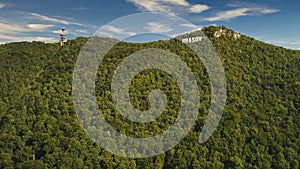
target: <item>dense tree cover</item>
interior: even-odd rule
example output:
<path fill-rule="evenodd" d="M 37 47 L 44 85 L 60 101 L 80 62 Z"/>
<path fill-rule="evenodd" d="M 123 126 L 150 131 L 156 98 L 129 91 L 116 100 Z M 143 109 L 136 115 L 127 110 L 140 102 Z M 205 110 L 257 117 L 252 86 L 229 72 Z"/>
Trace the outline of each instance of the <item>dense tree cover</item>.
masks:
<path fill-rule="evenodd" d="M 0 132 L 0 168 L 173 168 L 299 168 L 300 156 L 300 120 L 299 116 L 300 104 L 300 52 L 286 49 L 267 44 L 246 36 L 242 36 L 238 39 L 225 35 L 214 39 L 213 32 L 219 29 L 215 27 L 210 27 L 203 30 L 210 38 L 217 50 L 224 66 L 227 80 L 228 96 L 222 120 L 210 139 L 206 143 L 198 144 L 198 138 L 210 105 L 210 94 L 209 79 L 204 66 L 184 44 L 175 40 L 136 44 L 121 42 L 108 53 L 103 64 L 99 68 L 96 84 L 97 101 L 101 106 L 108 122 L 122 133 L 137 137 L 147 137 L 163 132 L 175 121 L 180 101 L 178 87 L 173 79 L 163 71 L 155 70 L 142 71 L 132 82 L 130 93 L 132 104 L 138 109 L 143 111 L 149 109 L 148 97 L 151 90 L 156 89 L 162 89 L 168 96 L 168 106 L 160 118 L 153 122 L 143 125 L 134 123 L 121 116 L 116 110 L 111 100 L 110 87 L 111 78 L 118 64 L 132 53 L 147 48 L 158 48 L 168 50 L 180 56 L 192 69 L 196 77 L 200 89 L 201 101 L 197 122 L 193 129 L 183 141 L 174 148 L 156 157 L 137 159 L 119 157 L 104 150 L 95 144 L 84 131 L 79 122 L 73 106 L 72 97 L 72 76 L 75 63 L 79 53 L 88 38 L 79 38 L 68 42 L 66 46 L 62 48 L 57 44 L 47 44 L 40 42 L 23 42 L 0 45 Z"/>

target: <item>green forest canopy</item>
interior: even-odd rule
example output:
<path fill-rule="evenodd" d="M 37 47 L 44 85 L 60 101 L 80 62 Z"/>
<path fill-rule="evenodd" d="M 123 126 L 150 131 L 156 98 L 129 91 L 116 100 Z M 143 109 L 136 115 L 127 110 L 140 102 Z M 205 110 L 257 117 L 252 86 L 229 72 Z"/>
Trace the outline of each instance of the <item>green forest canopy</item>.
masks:
<path fill-rule="evenodd" d="M 152 47 L 168 50 L 184 58 L 195 73 L 200 90 L 201 100 L 197 122 L 193 129 L 183 141 L 175 147 L 163 154 L 149 158 L 135 159 L 119 157 L 102 149 L 93 142 L 84 131 L 79 122 L 73 107 L 72 96 L 72 75 L 77 56 L 88 38 L 79 38 L 69 41 L 66 46 L 62 48 L 57 44 L 48 44 L 40 42 L 19 42 L 0 45 L 0 128 L 0 168 L 133 168 L 283 168 L 300 168 L 300 120 L 299 116 L 300 104 L 300 51 L 290 50 L 264 43 L 243 35 L 237 39 L 228 35 L 215 38 L 213 33 L 221 28 L 209 27 L 202 30 L 210 38 L 218 53 L 224 66 L 227 80 L 227 102 L 221 122 L 209 140 L 202 144 L 198 144 L 198 138 L 210 105 L 210 90 L 209 79 L 203 64 L 189 60 L 195 55 L 179 42 L 174 40 L 135 44 L 122 42 L 112 49 L 106 57 L 106 65 L 100 67 L 96 81 L 97 102 L 103 106 L 107 121 L 122 133 L 137 137 L 147 137 L 163 132 L 174 122 L 180 101 L 178 94 L 178 87 L 174 81 L 169 75 L 157 70 L 151 70 L 143 72 L 132 81 L 130 96 L 133 101 L 133 105 L 138 109 L 146 111 L 149 107 L 149 102 L 145 101 L 152 89 L 159 88 L 168 93 L 169 104 L 162 117 L 156 121 L 149 124 L 141 125 L 135 124 L 127 120 L 116 111 L 111 101 L 110 86 L 111 77 L 117 65 L 125 58 L 136 51 L 147 48 Z M 153 84 L 153 78 L 158 82 Z"/>

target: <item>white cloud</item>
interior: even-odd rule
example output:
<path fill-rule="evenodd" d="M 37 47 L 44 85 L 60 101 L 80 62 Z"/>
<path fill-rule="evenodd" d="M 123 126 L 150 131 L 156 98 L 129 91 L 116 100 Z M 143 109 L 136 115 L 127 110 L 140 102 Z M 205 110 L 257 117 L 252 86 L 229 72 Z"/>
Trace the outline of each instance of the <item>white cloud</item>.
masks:
<path fill-rule="evenodd" d="M 110 33 L 102 31 L 101 31 L 97 32 L 98 37 L 99 36 L 103 36 L 106 37 L 113 38 L 113 35 Z"/>
<path fill-rule="evenodd" d="M 169 27 L 169 26 L 159 22 L 149 22 L 145 28 L 145 29 L 149 30 L 152 33 L 164 33 L 172 31 L 173 29 Z"/>
<path fill-rule="evenodd" d="M 244 8 L 237 8 L 239 9 L 227 10 L 229 11 L 224 11 L 217 13 L 217 15 L 213 17 L 206 18 L 205 20 L 210 21 L 228 20 L 232 19 L 236 17 L 248 15 L 245 13 L 250 9 Z"/>
<path fill-rule="evenodd" d="M 48 28 L 52 27 L 53 25 L 36 24 L 29 24 L 26 26 L 17 25 L 9 23 L 0 22 L 0 33 L 10 34 L 17 33 L 34 32 L 40 32 L 44 31 Z"/>
<path fill-rule="evenodd" d="M 247 8 L 238 8 L 226 11 L 224 11 L 218 12 L 216 16 L 212 17 L 206 18 L 203 20 L 210 21 L 221 21 L 219 20 L 227 21 L 234 18 L 241 16 L 245 16 L 250 15 L 252 16 L 257 15 L 269 14 L 274 13 L 280 11 L 276 9 L 263 8 L 259 7 L 255 7 L 251 8 L 249 7 Z"/>
<path fill-rule="evenodd" d="M 15 25 L 13 24 L 0 22 L 0 33 L 6 33 L 21 32 L 27 32 L 31 30 L 29 29 L 28 28 L 17 25 Z"/>
<path fill-rule="evenodd" d="M 30 35 L 30 33 L 35 32 L 43 32 L 48 28 L 52 26 L 52 25 L 35 24 L 23 25 L 25 26 L 12 24 L 10 23 L 0 22 L 0 40 L 3 42 L 22 41 L 38 41 L 51 42 L 55 41 L 55 38 L 49 37 L 38 36 L 34 37 L 35 36 Z"/>
<path fill-rule="evenodd" d="M 158 12 L 171 12 L 171 8 L 169 6 L 165 5 L 164 5 L 158 1 L 154 0 L 142 0 L 144 1 L 138 0 L 127 0 L 132 3 L 136 6 L 137 6 L 139 10 L 143 11 Z"/>
<path fill-rule="evenodd" d="M 76 29 L 67 33 L 77 36 L 81 36 L 88 32 L 81 28 L 86 26 L 76 22 L 72 21 L 72 19 L 62 19 L 54 18 L 46 16 L 36 13 L 25 12 L 19 11 L 15 11 L 8 15 L 8 13 L 6 18 L 1 16 L 0 19 L 0 42 L 25 41 L 40 41 L 51 42 L 60 37 L 51 33 L 60 34 L 62 31 L 51 31 L 54 29 L 50 29 L 56 25 L 60 26 L 65 25 L 69 25 L 70 28 L 75 25 Z"/>
<path fill-rule="evenodd" d="M 13 42 L 20 41 L 36 41 L 51 42 L 55 42 L 56 40 L 55 38 L 49 37 L 26 37 L 26 36 L 24 37 L 12 36 L 0 34 L 0 39 L 5 39 L 6 41 L 4 42 L 10 42 L 15 41 Z M 4 43 L 3 41 L 2 43 Z"/>
<path fill-rule="evenodd" d="M 53 18 L 43 15 L 36 13 L 30 13 L 29 19 L 34 19 L 38 20 L 47 21 L 55 23 L 63 24 L 68 25 L 72 25 L 70 24 L 76 25 L 83 26 L 83 24 L 76 22 L 69 21 L 62 19 Z"/>
<path fill-rule="evenodd" d="M 122 35 L 126 35 L 133 36 L 137 34 L 134 32 L 130 32 L 125 29 L 114 27 L 116 26 L 106 25 L 102 27 L 102 30 L 108 31 L 114 33 L 116 33 Z"/>
<path fill-rule="evenodd" d="M 32 29 L 43 30 L 47 29 L 54 26 L 55 25 L 45 24 L 28 24 L 27 27 Z"/>
<path fill-rule="evenodd" d="M 292 45 L 296 45 L 300 46 L 300 41 L 294 41 L 289 43 Z"/>
<path fill-rule="evenodd" d="M 86 7 L 75 7 L 77 8 L 72 8 L 72 10 L 79 11 L 84 11 L 90 9 Z"/>
<path fill-rule="evenodd" d="M 61 34 L 62 32 L 62 30 L 53 30 L 52 33 L 57 34 Z"/>
<path fill-rule="evenodd" d="M 294 49 L 298 49 L 300 45 L 300 40 L 296 41 L 290 40 L 266 40 L 267 44 L 268 43 L 274 44 L 280 46 L 284 46 L 285 48 Z"/>
<path fill-rule="evenodd" d="M 260 13 L 263 14 L 270 14 L 275 13 L 280 11 L 277 9 L 261 9 Z"/>
<path fill-rule="evenodd" d="M 2 3 L 0 3 L 0 9 L 4 8 L 6 5 Z"/>
<path fill-rule="evenodd" d="M 197 28 L 197 26 L 193 24 L 181 24 L 180 26 L 188 28 Z"/>
<path fill-rule="evenodd" d="M 176 10 L 180 7 L 184 9 L 183 11 L 185 11 L 191 13 L 199 13 L 209 9 L 208 5 L 196 4 L 193 5 L 188 2 L 185 0 L 126 0 L 129 2 L 133 4 L 138 7 L 138 9 L 142 11 L 157 12 L 161 12 L 165 13 L 174 14 L 178 13 L 179 10 Z"/>
<path fill-rule="evenodd" d="M 210 7 L 206 5 L 198 4 L 196 5 L 192 5 L 189 10 L 191 13 L 200 13 L 209 9 L 210 9 Z"/>
<path fill-rule="evenodd" d="M 17 37 L 10 36 L 3 34 L 0 33 L 0 39 L 13 40 L 15 40 Z"/>
<path fill-rule="evenodd" d="M 83 34 L 87 34 L 89 32 L 87 30 L 77 29 L 76 28 L 75 32 Z"/>
<path fill-rule="evenodd" d="M 158 2 L 163 2 L 175 5 L 185 6 L 189 6 L 190 4 L 185 0 L 158 0 Z"/>
<path fill-rule="evenodd" d="M 187 24 L 181 24 L 180 26 L 188 29 L 185 30 L 187 31 L 184 31 L 171 35 L 171 37 L 176 37 L 183 34 L 190 33 L 192 32 L 201 30 L 203 27 L 204 26 L 191 24 L 185 23 Z"/>

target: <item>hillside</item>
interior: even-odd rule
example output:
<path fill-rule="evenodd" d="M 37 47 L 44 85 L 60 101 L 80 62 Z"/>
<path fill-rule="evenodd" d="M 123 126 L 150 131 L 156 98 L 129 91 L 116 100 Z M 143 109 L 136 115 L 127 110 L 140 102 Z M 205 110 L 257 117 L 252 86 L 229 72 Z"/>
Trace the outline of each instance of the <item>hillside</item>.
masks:
<path fill-rule="evenodd" d="M 102 105 L 107 121 L 121 132 L 132 136 L 143 137 L 155 135 L 167 129 L 174 121 L 180 100 L 178 96 L 178 87 L 169 75 L 157 70 L 151 70 L 143 72 L 132 81 L 131 96 L 134 105 L 141 110 L 149 109 L 149 103 L 145 101 L 152 89 L 159 88 L 169 94 L 168 109 L 163 113 L 163 117 L 150 124 L 141 125 L 135 124 L 127 120 L 116 111 L 111 100 L 110 87 L 111 78 L 118 64 L 127 56 L 142 49 L 153 47 L 168 50 L 179 55 L 194 71 L 200 89 L 201 101 L 197 122 L 193 129 L 183 141 L 170 151 L 155 157 L 138 159 L 125 158 L 116 156 L 98 147 L 87 135 L 82 128 L 75 113 L 72 98 L 72 80 L 74 66 L 79 53 L 88 38 L 79 38 L 69 41 L 66 46 L 62 48 L 57 44 L 47 44 L 40 42 L 22 42 L 0 45 L 0 138 L 0 168 L 142 168 L 283 168 L 300 168 L 300 152 L 300 52 L 286 49 L 261 42 L 247 36 L 238 34 L 226 28 L 209 27 L 202 30 L 210 38 L 218 53 L 224 66 L 227 80 L 227 103 L 220 123 L 210 139 L 202 144 L 198 144 L 198 138 L 208 112 L 210 97 L 209 79 L 204 66 L 186 46 L 175 40 L 136 44 L 121 42 L 108 53 L 105 59 L 106 64 L 99 69 L 96 84 L 97 102 Z M 154 77 L 157 83 L 152 83 Z"/>

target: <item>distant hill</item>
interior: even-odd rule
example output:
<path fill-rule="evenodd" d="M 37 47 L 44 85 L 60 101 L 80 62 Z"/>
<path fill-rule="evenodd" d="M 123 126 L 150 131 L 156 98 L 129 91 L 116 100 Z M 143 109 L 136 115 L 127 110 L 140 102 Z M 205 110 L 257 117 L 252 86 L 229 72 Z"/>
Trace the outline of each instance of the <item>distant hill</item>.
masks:
<path fill-rule="evenodd" d="M 136 44 L 121 42 L 108 53 L 105 59 L 105 65 L 100 66 L 96 82 L 96 90 L 98 103 L 102 105 L 107 121 L 122 133 L 137 137 L 145 137 L 160 133 L 169 127 L 174 122 L 180 101 L 178 94 L 178 88 L 173 79 L 167 74 L 158 70 L 151 70 L 143 72 L 132 81 L 130 95 L 136 108 L 146 110 L 150 107 L 146 100 L 150 91 L 156 88 L 160 88 L 170 95 L 170 103 L 162 118 L 150 125 L 139 125 L 128 121 L 117 112 L 111 100 L 110 87 L 111 78 L 119 63 L 129 55 L 139 50 L 151 47 L 168 50 L 180 56 L 194 71 L 200 89 L 201 101 L 197 122 L 193 129 L 183 141 L 170 151 L 155 157 L 142 159 L 135 159 L 118 157 L 98 147 L 87 135 L 82 128 L 75 113 L 72 100 L 72 76 L 75 63 L 79 53 L 88 38 L 79 38 L 70 41 L 62 48 L 57 44 L 47 44 L 40 42 L 19 42 L 0 45 L 0 168 L 108 168 L 250 168 L 300 168 L 300 152 L 300 51 L 286 49 L 258 41 L 253 38 L 237 33 L 225 27 L 207 27 L 202 30 L 208 37 L 216 49 L 224 66 L 227 80 L 227 102 L 221 122 L 209 140 L 203 144 L 198 144 L 198 138 L 208 112 L 210 100 L 210 90 L 209 79 L 204 66 L 184 44 L 175 40 Z M 157 83 L 151 82 L 154 77 Z"/>

